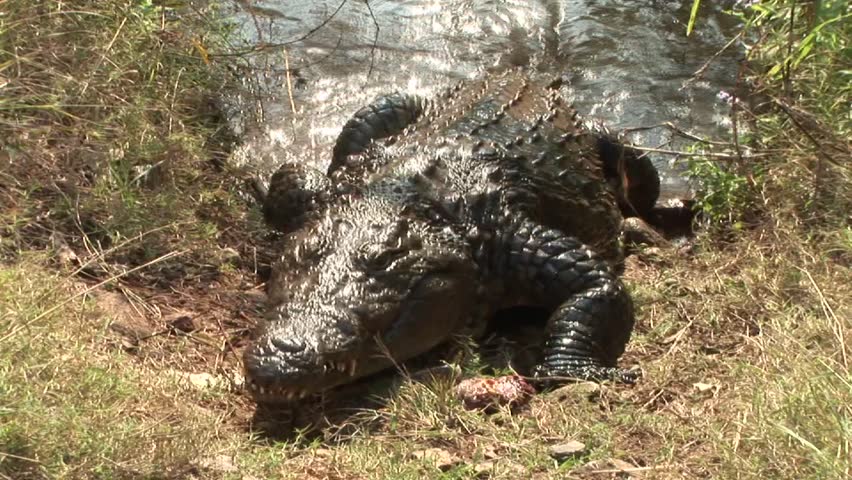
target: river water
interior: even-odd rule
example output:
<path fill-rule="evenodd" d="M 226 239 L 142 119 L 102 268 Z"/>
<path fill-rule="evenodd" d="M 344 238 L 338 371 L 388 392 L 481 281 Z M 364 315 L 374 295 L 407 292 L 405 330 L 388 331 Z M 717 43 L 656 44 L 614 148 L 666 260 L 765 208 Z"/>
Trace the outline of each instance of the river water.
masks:
<path fill-rule="evenodd" d="M 236 156 L 266 174 L 282 161 L 306 162 L 325 169 L 334 140 L 348 116 L 380 94 L 401 90 L 431 94 L 463 79 L 520 66 L 570 79 L 563 92 L 586 118 L 605 121 L 613 129 L 648 127 L 666 122 L 707 137 L 725 134 L 729 108 L 719 92 L 733 90 L 741 50 L 731 47 L 715 58 L 698 78 L 693 77 L 739 30 L 737 20 L 722 11 L 721 2 L 704 2 L 695 31 L 688 38 L 685 33 L 691 2 L 656 0 L 373 0 L 235 0 L 227 13 L 238 26 L 245 43 L 234 48 L 247 50 L 241 71 L 247 88 L 230 99 L 236 128 L 244 143 Z M 664 175 L 664 192 L 682 197 L 688 188 L 671 156 L 651 156 Z M 633 132 L 629 138 L 638 145 L 671 149 L 685 145 L 671 142 L 671 131 L 657 128 Z"/>

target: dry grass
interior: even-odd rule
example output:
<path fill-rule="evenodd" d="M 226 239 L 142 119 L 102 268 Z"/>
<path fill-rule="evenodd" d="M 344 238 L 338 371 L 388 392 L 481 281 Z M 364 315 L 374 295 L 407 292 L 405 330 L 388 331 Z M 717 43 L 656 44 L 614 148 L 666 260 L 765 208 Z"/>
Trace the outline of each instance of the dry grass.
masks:
<path fill-rule="evenodd" d="M 185 16 L 180 24 L 163 23 L 162 11 L 132 1 L 76 2 L 73 12 L 64 3 L 6 0 L 0 23 L 0 81 L 11 94 L 0 99 L 0 256 L 0 478 L 229 478 L 357 479 L 488 478 L 848 478 L 852 473 L 852 358 L 852 230 L 849 225 L 849 120 L 842 111 L 850 98 L 841 55 L 848 35 L 823 28 L 829 37 L 792 70 L 753 74 L 766 103 L 736 109 L 741 136 L 731 147 L 783 153 L 760 160 L 695 166 L 715 195 L 704 196 L 708 223 L 689 254 L 666 250 L 631 257 L 625 277 L 641 309 L 637 329 L 622 363 L 641 366 L 645 377 L 634 387 L 576 385 L 537 396 L 524 410 L 486 415 L 465 410 L 452 394 L 452 380 L 374 382 L 372 403 L 362 391 L 344 408 L 332 397 L 292 412 L 258 412 L 229 380 L 239 369 L 237 353 L 260 309 L 255 254 L 269 247 L 257 218 L 238 198 L 236 180 L 210 163 L 226 153 L 216 134 L 221 124 L 208 114 L 206 97 L 223 84 L 220 67 L 203 61 L 210 24 Z M 754 31 L 767 34 L 751 56 L 764 64 L 784 64 L 802 43 L 789 50 L 783 21 L 764 20 Z M 570 439 L 586 443 L 587 451 L 560 465 L 549 457 L 548 446 Z M 468 374 L 479 370 L 480 360 L 468 356 L 461 364 Z M 133 179 L 151 164 L 159 172 L 142 183 Z M 770 2 L 783 20 L 789 2 Z M 798 23 L 803 38 L 820 23 Z M 445 456 L 439 468 L 427 449 Z"/>

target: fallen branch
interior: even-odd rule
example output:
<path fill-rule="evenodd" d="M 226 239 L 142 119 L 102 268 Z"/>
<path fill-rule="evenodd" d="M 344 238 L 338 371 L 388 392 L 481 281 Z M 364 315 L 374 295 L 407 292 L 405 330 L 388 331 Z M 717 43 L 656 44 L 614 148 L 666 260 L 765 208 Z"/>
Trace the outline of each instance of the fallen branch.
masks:
<path fill-rule="evenodd" d="M 718 153 L 710 152 L 700 153 L 686 152 L 663 149 L 648 147 L 636 146 L 632 146 L 634 149 L 645 152 L 658 153 L 677 156 L 698 157 L 703 157 L 725 159 L 739 159 L 741 156 L 734 154 Z M 760 152 L 742 156 L 743 159 L 760 158 L 768 156 L 772 154 L 771 152 Z"/>

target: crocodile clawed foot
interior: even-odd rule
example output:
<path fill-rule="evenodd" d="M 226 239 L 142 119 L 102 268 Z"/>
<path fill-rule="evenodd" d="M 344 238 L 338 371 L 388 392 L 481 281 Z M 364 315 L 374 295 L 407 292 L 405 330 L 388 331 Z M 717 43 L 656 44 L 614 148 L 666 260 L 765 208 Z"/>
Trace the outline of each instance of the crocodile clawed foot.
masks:
<path fill-rule="evenodd" d="M 532 381 L 541 389 L 550 389 L 567 383 L 587 381 L 597 382 L 610 381 L 630 385 L 634 384 L 641 376 L 641 372 L 637 370 L 625 369 L 614 367 L 607 367 L 592 365 L 564 368 L 552 368 L 542 365 L 535 369 Z"/>

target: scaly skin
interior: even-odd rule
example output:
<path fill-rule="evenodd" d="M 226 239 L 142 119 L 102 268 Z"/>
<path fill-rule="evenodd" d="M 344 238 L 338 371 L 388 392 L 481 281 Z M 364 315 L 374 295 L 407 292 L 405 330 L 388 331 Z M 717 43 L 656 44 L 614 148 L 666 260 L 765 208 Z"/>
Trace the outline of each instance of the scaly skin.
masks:
<path fill-rule="evenodd" d="M 607 136 L 583 129 L 574 111 L 562 102 L 555 84 L 547 86 L 517 72 L 462 86 L 431 102 L 400 94 L 383 97 L 357 113 L 340 134 L 328 176 L 287 165 L 274 176 L 263 211 L 270 223 L 289 232 L 287 250 L 273 270 L 268 289 L 272 309 L 245 355 L 248 385 L 259 402 L 290 401 L 369 375 L 421 354 L 458 334 L 478 335 L 497 310 L 517 305 L 540 306 L 550 311 L 543 357 L 534 374 L 551 382 L 566 378 L 633 380 L 633 375 L 616 367 L 635 323 L 631 299 L 613 270 L 623 255 L 618 239 L 623 209 L 646 210 L 655 200 L 660 183 L 648 162 Z"/>

